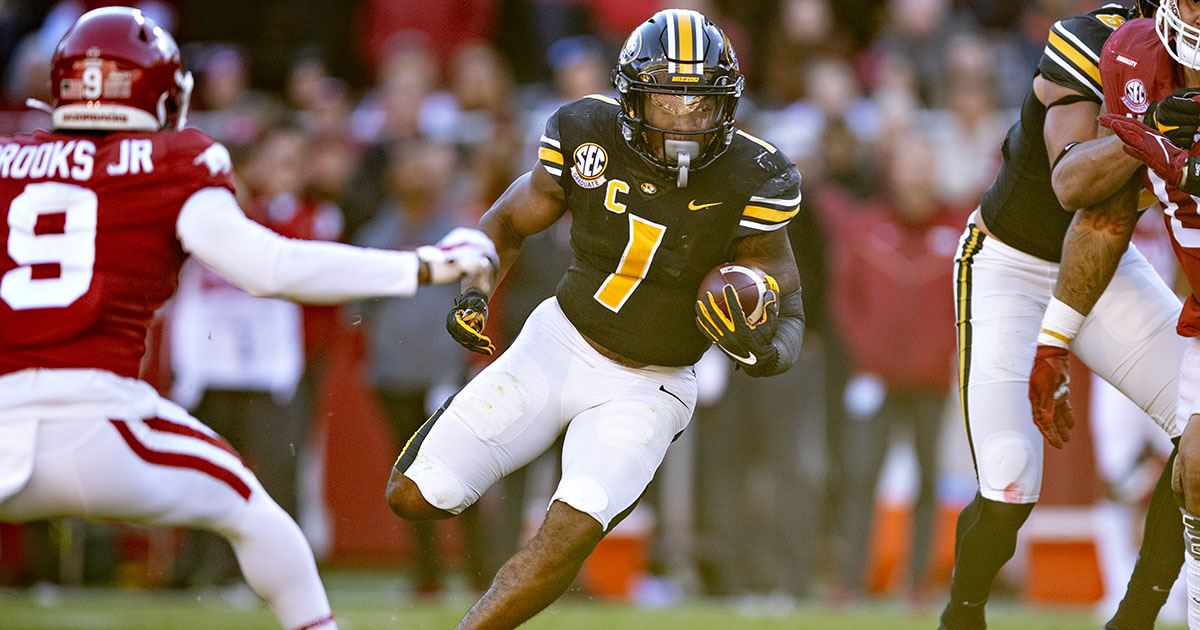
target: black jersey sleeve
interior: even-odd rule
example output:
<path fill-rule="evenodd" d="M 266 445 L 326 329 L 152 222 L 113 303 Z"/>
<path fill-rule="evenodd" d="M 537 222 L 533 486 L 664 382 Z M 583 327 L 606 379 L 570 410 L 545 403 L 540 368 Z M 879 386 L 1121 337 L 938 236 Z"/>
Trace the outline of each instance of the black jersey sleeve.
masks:
<path fill-rule="evenodd" d="M 797 168 L 789 163 L 763 183 L 749 200 L 743 210 L 736 237 L 743 237 L 784 228 L 797 213 L 802 196 L 800 188 L 801 176 Z"/>
<path fill-rule="evenodd" d="M 1044 50 L 1037 69 L 1046 79 L 1077 91 L 1093 102 L 1100 103 L 1103 99 L 1102 83 L 1098 65 L 1100 52 L 1107 38 L 1128 19 L 1128 9 L 1119 5 L 1111 4 L 1090 12 L 1056 22 L 1050 29 Z"/>
<path fill-rule="evenodd" d="M 564 162 L 561 146 L 561 136 L 559 128 L 559 117 L 562 110 L 561 108 L 550 115 L 546 122 L 544 131 L 540 139 L 538 154 L 539 163 L 556 181 L 561 184 Z"/>

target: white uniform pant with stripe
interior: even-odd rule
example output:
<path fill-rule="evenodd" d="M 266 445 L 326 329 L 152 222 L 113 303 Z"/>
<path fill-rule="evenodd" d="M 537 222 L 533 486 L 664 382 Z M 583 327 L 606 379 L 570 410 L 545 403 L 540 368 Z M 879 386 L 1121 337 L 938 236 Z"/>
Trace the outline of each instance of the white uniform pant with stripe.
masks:
<path fill-rule="evenodd" d="M 230 540 L 249 585 L 269 603 L 285 629 L 331 630 L 336 627 L 308 544 L 296 523 L 270 498 L 226 441 L 174 403 L 159 397 L 149 385 L 102 371 L 29 369 L 0 377 L 0 520 L 19 521 L 68 516 L 123 520 L 146 526 L 186 526 L 210 529 Z"/>
<path fill-rule="evenodd" d="M 971 222 L 962 238 L 955 268 L 955 295 L 958 318 L 959 380 L 966 426 L 981 493 L 987 499 L 1009 503 L 1033 503 L 1038 499 L 1042 480 L 1043 440 L 1033 421 L 1028 394 L 1028 381 L 1044 311 L 1053 293 L 1059 266 L 1024 253 L 980 232 Z M 1183 426 L 1174 420 L 1180 362 L 1186 343 L 1174 330 L 1182 304 L 1132 243 L 1122 258 L 1112 281 L 1089 315 L 1070 348 L 1094 373 L 1115 386 L 1174 438 Z"/>

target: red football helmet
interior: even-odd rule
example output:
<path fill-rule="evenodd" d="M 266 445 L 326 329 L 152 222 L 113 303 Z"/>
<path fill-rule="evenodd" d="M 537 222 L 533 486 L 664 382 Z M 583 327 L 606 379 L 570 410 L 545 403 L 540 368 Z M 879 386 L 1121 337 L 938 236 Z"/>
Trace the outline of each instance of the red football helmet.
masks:
<path fill-rule="evenodd" d="M 81 16 L 59 42 L 52 61 L 52 126 L 56 129 L 133 130 L 154 131 L 165 128 L 180 128 L 184 126 L 193 83 L 192 74 L 183 70 L 179 48 L 172 36 L 139 10 L 126 7 L 107 7 L 90 11 Z"/>

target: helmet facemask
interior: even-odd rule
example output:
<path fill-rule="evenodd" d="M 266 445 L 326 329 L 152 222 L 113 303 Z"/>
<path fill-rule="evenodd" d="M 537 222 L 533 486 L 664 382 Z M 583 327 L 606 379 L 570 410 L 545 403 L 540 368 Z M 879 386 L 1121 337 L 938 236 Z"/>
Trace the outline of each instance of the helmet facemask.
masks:
<path fill-rule="evenodd" d="M 1200 29 L 1184 21 L 1179 11 L 1178 0 L 1166 0 L 1159 7 L 1155 15 L 1156 31 L 1161 41 L 1172 58 L 1183 66 L 1196 70 L 1200 70 Z"/>
<path fill-rule="evenodd" d="M 632 33 L 612 74 L 620 98 L 621 110 L 619 115 L 623 136 L 633 150 L 653 166 L 675 177 L 678 187 L 686 187 L 689 171 L 702 168 L 720 156 L 731 142 L 734 131 L 733 119 L 744 84 L 731 45 L 718 28 L 695 11 L 667 10 L 658 13 Z M 677 44 L 678 39 L 692 42 L 687 46 Z"/>

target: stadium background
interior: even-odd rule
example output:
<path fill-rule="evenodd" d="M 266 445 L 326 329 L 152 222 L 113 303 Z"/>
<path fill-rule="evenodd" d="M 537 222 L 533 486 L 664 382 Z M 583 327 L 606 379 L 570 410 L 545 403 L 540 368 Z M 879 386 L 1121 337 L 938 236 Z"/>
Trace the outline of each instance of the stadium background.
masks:
<path fill-rule="evenodd" d="M 871 395 L 840 395 L 856 372 L 838 316 L 839 250 L 856 244 L 836 227 L 838 213 L 887 205 L 887 161 L 901 155 L 890 139 L 917 131 L 933 150 L 929 182 L 939 208 L 965 216 L 995 173 L 1000 138 L 1014 117 L 1052 21 L 1096 7 L 1100 2 L 988 0 L 754 0 L 663 4 L 701 10 L 726 30 L 739 54 L 749 90 L 739 110 L 739 124 L 786 150 L 804 174 L 805 207 L 794 228 L 812 330 L 802 370 L 793 370 L 788 386 L 806 397 L 798 407 L 780 401 L 776 416 L 802 427 L 793 432 L 795 462 L 765 462 L 753 447 L 716 462 L 700 456 L 699 423 L 673 449 L 646 504 L 598 550 L 581 579 L 579 594 L 650 608 L 696 605 L 697 597 L 776 615 L 791 627 L 824 627 L 813 619 L 837 610 L 851 611 L 836 627 L 875 626 L 897 606 L 918 625 L 931 619 L 948 585 L 954 516 L 974 491 L 971 464 L 952 392 L 939 422 L 938 515 L 928 573 L 922 584 L 905 584 L 908 525 L 917 469 L 906 432 L 900 430 L 880 477 L 868 572 L 861 592 L 840 582 L 833 470 L 847 454 L 828 438 Z M 339 209 L 344 240 L 370 221 L 386 196 L 378 163 L 408 139 L 453 146 L 456 222 L 470 224 L 511 179 L 532 165 L 540 123 L 557 103 L 594 91 L 609 93 L 606 74 L 625 35 L 659 6 L 634 0 L 470 0 L 420 3 L 404 0 L 173 0 L 139 5 L 173 30 L 198 81 L 191 123 L 229 145 L 244 170 L 251 171 L 255 147 L 280 126 L 302 129 L 314 165 L 305 193 Z M 325 315 L 310 431 L 301 455 L 300 519 L 330 578 L 336 613 L 341 592 L 382 593 L 384 618 L 406 608 L 414 591 L 405 574 L 414 552 L 413 538 L 380 498 L 396 447 L 363 376 L 363 335 L 345 313 Z M 1086 422 L 1065 452 L 1048 452 L 1043 503 L 1023 533 L 1021 551 L 1002 575 L 1001 596 L 1015 603 L 999 617 L 1030 628 L 1045 620 L 1067 629 L 1114 603 L 1100 569 L 1108 539 L 1099 500 L 1118 491 L 1099 478 Z M 105 592 L 72 604 L 73 585 L 94 582 L 153 591 L 165 586 L 179 535 L 111 525 L 97 535 L 92 525 L 66 520 L 51 527 L 59 546 L 52 587 L 36 579 L 21 526 L 0 526 L 0 608 L 34 627 L 74 627 L 71 610 L 105 609 Z M 799 533 L 805 548 L 794 560 L 801 578 L 792 587 L 722 588 L 707 533 L 700 507 L 727 500 L 704 492 L 699 472 L 716 468 L 747 475 L 746 494 L 758 494 L 755 518 Z M 0 5 L 0 130 L 8 134 L 46 125 L 45 115 L 22 107 L 28 97 L 48 100 L 45 68 L 59 36 L 81 11 L 113 2 L 9 0 Z M 413 609 L 452 622 L 470 590 L 463 572 L 468 545 L 456 520 L 437 526 L 450 577 L 448 613 L 418 601 Z M 535 522 L 554 462 L 541 462 L 525 481 L 525 528 Z M 521 297 L 500 293 L 493 333 L 504 341 L 518 327 Z M 169 350 L 158 338 L 146 374 L 165 390 L 171 385 Z M 1154 464 L 1158 445 L 1127 472 L 1123 497 L 1137 509 L 1139 475 Z M 95 578 L 85 566 L 89 545 L 110 546 L 112 572 Z M 481 501 L 481 520 L 514 520 L 500 490 Z M 769 478 L 779 464 L 800 468 L 801 491 L 775 488 Z M 1033 621 L 1020 616 L 1026 604 L 1074 611 Z M 945 259 L 946 304 L 912 304 L 917 314 L 949 307 L 949 258 Z M 747 424 L 752 440 L 771 441 L 771 424 Z M 1076 385 L 1074 409 L 1087 416 L 1089 388 Z M 1115 534 L 1125 549 L 1136 543 L 1136 527 Z M 530 627 L 556 627 L 552 611 Z M 528 284 L 544 283 L 536 271 L 526 271 Z M 271 625 L 245 616 L 229 623 Z M 630 624 L 657 624 L 634 612 Z M 707 422 L 738 421 L 712 412 Z M 953 392 L 948 370 L 943 390 Z"/>

